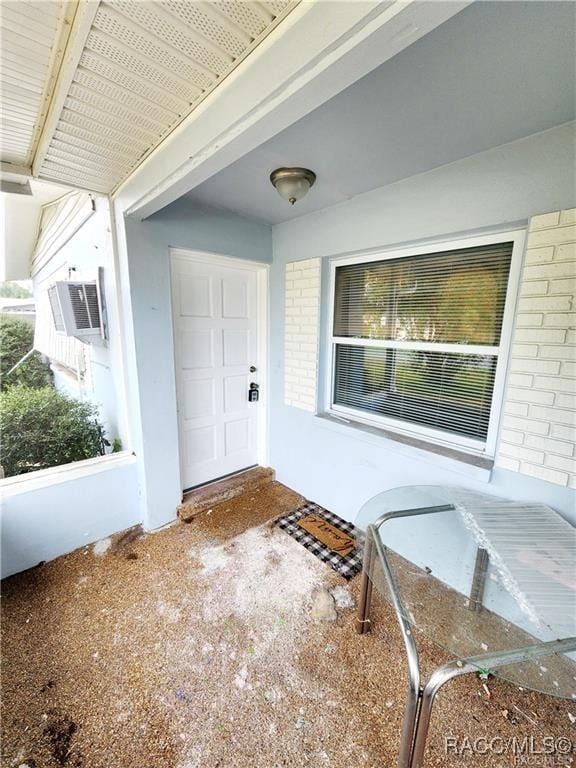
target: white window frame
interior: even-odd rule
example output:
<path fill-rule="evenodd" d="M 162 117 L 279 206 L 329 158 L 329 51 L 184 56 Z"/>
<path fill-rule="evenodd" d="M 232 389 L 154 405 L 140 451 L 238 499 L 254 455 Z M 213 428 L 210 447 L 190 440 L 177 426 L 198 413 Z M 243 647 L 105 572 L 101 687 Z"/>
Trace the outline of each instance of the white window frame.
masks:
<path fill-rule="evenodd" d="M 325 402 L 325 412 L 354 421 L 452 448 L 456 448 L 472 454 L 493 457 L 495 453 L 505 386 L 508 363 L 526 234 L 525 230 L 504 231 L 493 234 L 432 242 L 422 245 L 391 250 L 387 249 L 367 254 L 333 258 L 330 262 L 329 312 L 325 350 L 326 379 Z M 336 345 L 362 346 L 408 350 L 413 349 L 450 352 L 454 350 L 454 344 L 350 338 L 334 336 L 335 285 L 336 269 L 345 265 L 367 263 L 497 244 L 503 242 L 513 242 L 500 341 L 498 346 L 480 345 L 458 345 L 458 352 L 474 354 L 488 354 L 496 357 L 497 361 L 488 431 L 485 441 L 449 434 L 440 430 L 370 413 L 362 410 L 333 403 Z"/>

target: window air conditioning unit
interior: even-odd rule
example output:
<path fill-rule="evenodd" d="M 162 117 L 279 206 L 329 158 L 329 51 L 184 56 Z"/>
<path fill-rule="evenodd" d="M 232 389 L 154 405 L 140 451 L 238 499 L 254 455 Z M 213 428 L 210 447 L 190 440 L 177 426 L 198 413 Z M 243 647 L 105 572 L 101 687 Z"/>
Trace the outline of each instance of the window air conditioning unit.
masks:
<path fill-rule="evenodd" d="M 92 281 L 58 281 L 47 290 L 56 332 L 62 335 L 74 337 L 86 343 L 100 343 L 106 339 L 106 316 L 101 275 L 99 269 L 99 279 Z"/>

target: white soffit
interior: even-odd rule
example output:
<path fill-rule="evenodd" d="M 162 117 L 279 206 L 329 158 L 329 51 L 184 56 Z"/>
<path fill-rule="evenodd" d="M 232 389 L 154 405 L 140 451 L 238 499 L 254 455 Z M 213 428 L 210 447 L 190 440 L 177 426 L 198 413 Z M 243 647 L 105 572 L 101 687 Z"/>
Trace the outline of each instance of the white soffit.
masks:
<path fill-rule="evenodd" d="M 191 0 L 107 0 L 94 5 L 80 48 L 78 35 L 69 48 L 76 46 L 76 60 L 71 56 L 74 69 L 61 77 L 59 85 L 64 90 L 51 114 L 34 163 L 34 174 L 41 178 L 103 193 L 112 192 L 131 172 L 201 101 L 220 82 L 253 50 L 297 3 L 281 0 L 265 2 L 213 0 L 206 2 Z"/>
<path fill-rule="evenodd" d="M 76 3 L 62 0 L 3 0 L 0 4 L 0 79 L 1 106 L 0 121 L 0 157 L 3 162 L 25 169 L 31 166 L 34 150 L 48 110 L 51 94 L 64 51 Z"/>

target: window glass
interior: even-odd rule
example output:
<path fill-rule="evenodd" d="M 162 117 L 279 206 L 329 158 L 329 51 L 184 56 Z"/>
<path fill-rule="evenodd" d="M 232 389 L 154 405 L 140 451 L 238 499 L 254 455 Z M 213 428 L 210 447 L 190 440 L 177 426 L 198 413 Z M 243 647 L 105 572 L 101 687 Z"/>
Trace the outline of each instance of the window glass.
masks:
<path fill-rule="evenodd" d="M 335 265 L 331 408 L 392 428 L 438 436 L 444 440 L 482 449 L 494 433 L 490 426 L 508 283 L 514 239 L 498 243 L 450 250 L 444 247 L 433 253 L 395 256 L 362 262 Z"/>
<path fill-rule="evenodd" d="M 336 273 L 334 335 L 341 337 L 490 345 L 498 345 L 500 337 L 508 276 L 513 243 L 490 246 L 338 267 Z"/>
<path fill-rule="evenodd" d="M 337 344 L 336 348 L 335 369 L 334 403 L 399 420 L 482 440 L 487 436 L 496 366 L 495 356 L 465 355 L 425 351 L 388 349 L 343 345 Z"/>

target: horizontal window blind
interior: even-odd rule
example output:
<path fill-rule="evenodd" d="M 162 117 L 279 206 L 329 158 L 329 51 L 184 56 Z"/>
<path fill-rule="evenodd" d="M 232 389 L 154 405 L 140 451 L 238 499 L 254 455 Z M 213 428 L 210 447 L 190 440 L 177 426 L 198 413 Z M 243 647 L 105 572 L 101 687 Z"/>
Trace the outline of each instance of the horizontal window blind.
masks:
<path fill-rule="evenodd" d="M 339 337 L 491 345 L 499 344 L 513 242 L 367 263 L 345 265 L 336 269 L 334 335 Z"/>
<path fill-rule="evenodd" d="M 457 354 L 363 347 L 336 344 L 334 403 L 394 419 L 441 430 L 483 441 L 487 435 L 497 358 L 492 356 L 461 355 Z"/>
<path fill-rule="evenodd" d="M 510 268 L 514 241 L 505 242 L 362 262 L 335 265 L 333 306 L 331 407 L 382 422 L 389 427 L 442 435 L 450 442 L 485 444 L 489 431 Z"/>

